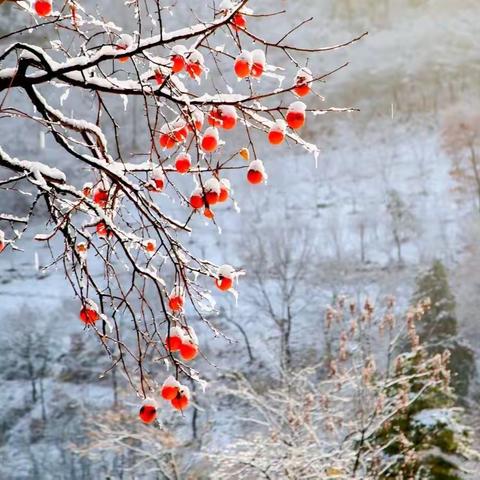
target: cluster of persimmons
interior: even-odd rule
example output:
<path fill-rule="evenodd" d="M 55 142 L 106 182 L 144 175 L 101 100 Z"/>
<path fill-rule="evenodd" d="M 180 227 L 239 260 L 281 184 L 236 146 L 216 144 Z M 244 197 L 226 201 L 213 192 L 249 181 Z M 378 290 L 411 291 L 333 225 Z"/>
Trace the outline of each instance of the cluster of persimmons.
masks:
<path fill-rule="evenodd" d="M 200 178 L 200 185 L 191 192 L 188 198 L 188 206 L 195 212 L 202 212 L 209 220 L 214 218 L 212 207 L 229 199 L 232 192 L 229 180 L 219 177 L 218 171 L 203 182 L 187 148 L 182 149 L 189 137 L 194 139 L 199 151 L 206 155 L 214 154 L 221 144 L 220 132 L 233 131 L 239 122 L 237 108 L 234 101 L 213 105 L 207 110 L 191 106 L 178 117 L 160 128 L 158 140 L 160 147 L 165 151 L 176 149 L 178 153 L 172 159 L 174 165 L 168 169 L 181 175 L 194 174 Z M 177 284 L 168 296 L 168 307 L 175 322 L 168 322 L 168 331 L 164 340 L 164 346 L 169 355 L 177 355 L 181 361 L 188 362 L 194 360 L 199 352 L 198 340 L 193 328 L 181 324 L 177 317 L 185 311 L 185 289 Z M 196 49 L 188 49 L 182 45 L 176 45 L 171 49 L 166 63 L 153 64 L 150 78 L 160 88 L 176 75 L 185 74 L 192 79 L 199 80 L 206 71 L 204 56 Z M 269 143 L 275 146 L 283 144 L 290 130 L 295 132 L 304 126 L 306 119 L 306 104 L 297 100 L 290 104 L 284 117 L 275 120 L 265 127 Z M 248 78 L 261 79 L 267 69 L 264 50 L 256 49 L 252 51 L 243 50 L 234 60 L 232 66 L 233 74 L 240 80 Z M 170 375 L 160 388 L 160 396 L 178 410 L 184 410 L 190 404 L 190 390 Z M 113 189 L 103 178 L 98 184 L 86 183 L 81 193 L 100 208 L 106 211 L 114 209 Z M 248 164 L 246 179 L 250 184 L 261 184 L 267 179 L 263 161 L 257 159 L 250 160 L 250 150 L 243 147 L 238 153 Z M 166 186 L 165 166 L 159 165 L 152 168 L 144 185 L 146 190 L 152 193 L 163 192 Z M 291 90 L 297 97 L 304 97 L 310 93 L 313 80 L 311 72 L 306 68 L 301 68 L 294 79 Z M 221 265 L 214 278 L 215 286 L 222 291 L 231 291 L 238 273 L 229 265 Z M 84 299 L 80 314 L 81 321 L 86 325 L 92 325 L 104 318 L 97 304 L 92 299 Z M 157 416 L 157 402 L 148 396 L 142 404 L 139 414 L 140 419 L 146 424 L 154 422 Z M 133 38 L 122 34 L 113 49 L 118 52 L 117 61 L 124 63 L 129 61 L 128 51 L 133 45 Z M 52 15 L 52 0 L 35 0 L 34 7 L 36 13 L 42 17 Z M 246 28 L 247 22 L 244 14 L 239 11 L 232 18 L 230 24 L 237 32 Z M 115 233 L 101 220 L 95 225 L 98 237 L 108 239 Z M 153 256 L 158 251 L 155 238 L 144 239 L 141 245 L 146 254 Z M 88 246 L 84 241 L 76 245 L 76 253 L 83 257 L 87 254 Z M 5 247 L 4 233 L 0 231 L 0 251 Z"/>

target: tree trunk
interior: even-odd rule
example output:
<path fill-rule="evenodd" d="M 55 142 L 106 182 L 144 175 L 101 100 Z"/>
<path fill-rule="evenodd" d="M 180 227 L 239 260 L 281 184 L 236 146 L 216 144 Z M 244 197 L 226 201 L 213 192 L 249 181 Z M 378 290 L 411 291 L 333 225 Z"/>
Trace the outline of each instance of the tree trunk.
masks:
<path fill-rule="evenodd" d="M 474 174 L 475 182 L 476 182 L 477 200 L 477 207 L 480 212 L 480 173 L 478 167 L 476 163 L 476 156 L 474 147 L 471 143 L 470 148 L 470 160 Z"/>
<path fill-rule="evenodd" d="M 396 247 L 397 253 L 397 257 L 398 263 L 403 263 L 401 248 L 401 241 L 397 231 L 394 231 L 394 240 Z"/>
<path fill-rule="evenodd" d="M 361 263 L 365 263 L 365 225 L 362 223 L 360 226 L 360 249 L 361 259 Z"/>
<path fill-rule="evenodd" d="M 227 319 L 233 324 L 234 324 L 241 333 L 244 339 L 247 350 L 247 352 L 249 357 L 249 361 L 251 364 L 254 360 L 253 352 L 246 332 L 244 328 L 237 322 L 231 319 Z"/>

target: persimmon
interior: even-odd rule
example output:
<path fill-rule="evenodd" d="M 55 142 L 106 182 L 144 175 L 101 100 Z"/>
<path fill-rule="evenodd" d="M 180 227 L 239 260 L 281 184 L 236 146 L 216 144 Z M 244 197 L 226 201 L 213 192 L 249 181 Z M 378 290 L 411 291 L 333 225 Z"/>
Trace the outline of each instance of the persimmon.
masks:
<path fill-rule="evenodd" d="M 172 73 L 178 73 L 182 72 L 185 68 L 186 64 L 185 56 L 187 49 L 182 45 L 177 45 L 172 48 L 172 52 L 170 57 L 172 65 Z"/>
<path fill-rule="evenodd" d="M 175 398 L 171 400 L 171 405 L 177 410 L 183 410 L 188 407 L 190 400 L 190 391 L 187 386 L 181 385 L 180 386 L 180 387 Z"/>
<path fill-rule="evenodd" d="M 165 177 L 163 173 L 163 171 L 161 167 L 157 167 L 153 169 L 152 173 L 151 178 L 153 182 L 155 189 L 154 191 L 159 192 L 163 190 L 165 185 Z"/>
<path fill-rule="evenodd" d="M 212 107 L 212 108 L 208 114 L 207 120 L 209 125 L 213 127 L 222 127 L 223 123 L 218 107 Z"/>
<path fill-rule="evenodd" d="M 248 169 L 247 176 L 247 180 L 252 184 L 259 184 L 263 182 L 265 178 L 265 171 L 263 163 L 261 160 L 255 160 L 250 163 Z"/>
<path fill-rule="evenodd" d="M 246 28 L 247 24 L 247 22 L 245 18 L 245 16 L 240 13 L 236 13 L 233 17 L 232 22 L 234 26 L 235 29 L 244 28 Z"/>
<path fill-rule="evenodd" d="M 202 74 L 204 70 L 204 58 L 202 54 L 197 50 L 193 50 L 188 56 L 186 66 L 186 70 L 189 75 L 192 79 L 198 79 Z"/>
<path fill-rule="evenodd" d="M 113 236 L 113 232 L 107 226 L 104 221 L 99 221 L 96 226 L 96 230 L 98 237 L 103 238 L 109 237 L 107 238 L 109 238 Z"/>
<path fill-rule="evenodd" d="M 174 136 L 176 141 L 180 143 L 185 141 L 188 135 L 188 130 L 186 122 L 183 120 L 176 120 L 178 121 L 174 122 L 172 128 Z"/>
<path fill-rule="evenodd" d="M 168 335 L 165 340 L 165 345 L 167 350 L 171 352 L 175 352 L 179 350 L 183 342 L 184 336 L 183 332 L 181 328 L 175 326 L 170 328 L 170 331 Z"/>
<path fill-rule="evenodd" d="M 205 197 L 206 203 L 210 206 L 215 204 L 218 202 L 221 191 L 221 187 L 220 182 L 215 178 L 213 177 L 205 182 L 204 187 Z"/>
<path fill-rule="evenodd" d="M 233 279 L 224 277 L 217 279 L 216 280 L 216 284 L 217 288 L 223 291 L 227 291 L 230 290 L 233 285 Z"/>
<path fill-rule="evenodd" d="M 34 4 L 34 7 L 36 12 L 39 16 L 44 17 L 50 15 L 52 11 L 52 0 L 36 0 Z"/>
<path fill-rule="evenodd" d="M 100 318 L 99 309 L 97 305 L 93 300 L 89 299 L 84 299 L 84 303 L 79 315 L 82 322 L 86 325 L 92 325 L 96 323 Z"/>
<path fill-rule="evenodd" d="M 237 115 L 235 107 L 232 105 L 223 105 L 225 106 L 213 107 L 208 116 L 208 122 L 211 126 L 216 127 L 222 128 L 226 130 L 230 130 L 236 127 L 237 123 Z"/>
<path fill-rule="evenodd" d="M 154 239 L 149 239 L 144 242 L 144 247 L 146 252 L 150 254 L 151 254 L 155 253 L 156 249 L 156 240 Z"/>
<path fill-rule="evenodd" d="M 180 153 L 176 158 L 175 163 L 175 167 L 177 172 L 181 174 L 185 174 L 186 173 L 190 170 L 191 166 L 191 156 L 187 153 Z"/>
<path fill-rule="evenodd" d="M 170 149 L 174 147 L 176 145 L 177 141 L 174 134 L 172 133 L 162 133 L 159 138 L 159 140 L 160 146 L 166 149 Z"/>
<path fill-rule="evenodd" d="M 182 340 L 179 350 L 180 355 L 184 361 L 188 361 L 193 360 L 198 354 L 198 339 L 195 332 L 193 328 L 188 325 L 185 329 Z"/>
<path fill-rule="evenodd" d="M 264 50 L 257 49 L 252 51 L 252 61 L 251 76 L 258 79 L 263 75 L 265 68 L 266 60 Z"/>
<path fill-rule="evenodd" d="M 177 140 L 178 135 L 175 134 L 175 125 L 166 124 L 161 127 L 160 131 L 159 142 L 161 147 L 166 149 L 170 149 L 174 147 L 179 140 Z"/>
<path fill-rule="evenodd" d="M 190 361 L 194 359 L 198 354 L 198 346 L 193 343 L 189 341 L 187 341 L 180 346 L 180 355 L 184 361 Z"/>
<path fill-rule="evenodd" d="M 220 112 L 222 121 L 222 128 L 226 130 L 230 130 L 236 127 L 237 123 L 237 115 L 235 107 L 232 105 L 225 105 L 218 108 Z"/>
<path fill-rule="evenodd" d="M 194 209 L 199 209 L 203 207 L 204 205 L 204 201 L 202 191 L 199 187 L 192 192 L 192 193 L 189 200 L 190 206 Z"/>
<path fill-rule="evenodd" d="M 244 15 L 246 9 L 242 9 L 234 14 L 231 20 L 232 26 L 235 30 L 244 29 L 247 25 L 246 19 Z M 232 13 L 232 12 L 236 6 L 233 4 L 231 0 L 224 0 L 220 3 L 219 8 L 220 12 L 224 15 L 228 15 Z"/>
<path fill-rule="evenodd" d="M 191 112 L 191 117 L 195 130 L 199 131 L 202 129 L 204 121 L 204 113 L 199 109 L 197 108 Z"/>
<path fill-rule="evenodd" d="M 282 119 L 278 119 L 271 127 L 268 134 L 268 139 L 271 145 L 279 145 L 283 143 L 285 139 L 286 129 L 286 122 Z"/>
<path fill-rule="evenodd" d="M 172 376 L 169 376 L 164 382 L 161 388 L 161 395 L 163 399 L 168 400 L 172 400 L 176 397 L 181 386 L 179 382 Z"/>
<path fill-rule="evenodd" d="M 184 301 L 184 292 L 182 288 L 180 287 L 175 287 L 172 291 L 168 299 L 169 307 L 172 311 L 177 312 L 182 310 L 183 309 Z"/>
<path fill-rule="evenodd" d="M 143 402 L 141 407 L 139 411 L 139 417 L 142 422 L 146 424 L 150 424 L 154 422 L 157 417 L 157 404 L 154 400 L 150 398 L 146 398 Z"/>
<path fill-rule="evenodd" d="M 163 84 L 165 80 L 165 76 L 161 69 L 160 68 L 156 68 L 154 72 L 154 76 L 155 80 L 158 85 L 162 85 Z"/>
<path fill-rule="evenodd" d="M 234 68 L 235 73 L 238 78 L 241 79 L 248 77 L 250 75 L 253 62 L 252 55 L 249 51 L 242 50 L 241 54 L 235 59 Z"/>
<path fill-rule="evenodd" d="M 203 72 L 203 67 L 201 64 L 195 63 L 188 63 L 186 67 L 186 70 L 189 75 L 192 79 L 196 79 L 200 77 Z"/>
<path fill-rule="evenodd" d="M 202 138 L 201 143 L 201 147 L 203 151 L 208 153 L 213 152 L 217 149 L 219 140 L 219 136 L 217 128 L 213 127 L 206 128 L 206 130 Z"/>
<path fill-rule="evenodd" d="M 79 242 L 76 246 L 76 252 L 81 256 L 85 256 L 86 252 L 87 254 L 88 247 L 86 243 L 84 242 Z"/>
<path fill-rule="evenodd" d="M 235 271 L 233 267 L 229 265 L 223 265 L 219 267 L 215 281 L 217 288 L 223 291 L 227 291 L 231 289 L 233 285 L 233 282 L 235 278 Z"/>
<path fill-rule="evenodd" d="M 100 186 L 94 190 L 93 195 L 93 201 L 102 208 L 106 208 L 107 204 L 109 198 L 108 191 L 104 188 Z"/>
<path fill-rule="evenodd" d="M 307 68 L 300 69 L 295 78 L 295 85 L 294 92 L 297 96 L 302 97 L 308 95 L 311 91 L 311 83 L 313 79 L 311 71 Z"/>
<path fill-rule="evenodd" d="M 218 202 L 222 203 L 228 200 L 230 192 L 231 187 L 230 183 L 228 179 L 221 179 L 220 182 L 220 192 L 218 198 Z"/>
<path fill-rule="evenodd" d="M 297 101 L 292 103 L 289 107 L 287 112 L 286 119 L 288 126 L 293 129 L 297 130 L 303 127 L 305 123 L 305 117 L 306 105 L 302 102 Z"/>
<path fill-rule="evenodd" d="M 82 192 L 85 197 L 90 197 L 90 196 L 92 193 L 93 188 L 93 184 L 91 182 L 87 182 L 83 185 L 82 190 Z"/>
<path fill-rule="evenodd" d="M 126 50 L 132 47 L 133 43 L 133 39 L 130 35 L 126 34 L 122 34 L 121 36 L 120 34 L 120 40 L 115 47 L 117 51 L 121 51 Z M 124 63 L 128 62 L 129 58 L 128 56 L 121 56 L 117 57 L 120 62 L 120 63 Z"/>
<path fill-rule="evenodd" d="M 215 215 L 213 211 L 211 209 L 207 208 L 205 208 L 203 213 L 205 217 L 211 220 L 213 219 Z"/>

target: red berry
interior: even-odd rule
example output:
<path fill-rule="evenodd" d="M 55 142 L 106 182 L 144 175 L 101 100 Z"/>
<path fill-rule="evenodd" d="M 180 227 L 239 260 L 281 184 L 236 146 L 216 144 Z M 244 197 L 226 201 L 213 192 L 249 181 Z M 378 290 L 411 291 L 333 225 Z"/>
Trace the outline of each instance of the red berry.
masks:
<path fill-rule="evenodd" d="M 287 123 L 289 127 L 295 130 L 302 128 L 305 122 L 305 114 L 301 112 L 288 112 L 286 118 Z"/>
<path fill-rule="evenodd" d="M 191 165 L 191 158 L 189 154 L 181 154 L 177 156 L 176 160 L 175 165 L 177 172 L 183 174 L 187 173 L 190 169 Z"/>
<path fill-rule="evenodd" d="M 265 67 L 266 62 L 264 50 L 257 49 L 252 52 L 252 59 L 253 63 L 251 71 L 251 75 L 255 78 L 259 78 L 263 75 Z"/>
<path fill-rule="evenodd" d="M 306 105 L 303 103 L 298 101 L 291 104 L 287 112 L 286 119 L 287 123 L 289 127 L 295 130 L 302 128 L 305 122 L 305 115 Z"/>
<path fill-rule="evenodd" d="M 43 17 L 49 15 L 52 11 L 52 1 L 50 0 L 36 0 L 34 6 L 36 12 L 39 16 Z"/>
<path fill-rule="evenodd" d="M 157 178 L 153 180 L 155 181 L 154 182 L 156 187 L 159 191 L 163 190 L 164 186 L 164 182 L 163 178 Z"/>
<path fill-rule="evenodd" d="M 254 78 L 260 78 L 263 74 L 264 70 L 264 66 L 263 65 L 258 63 L 255 63 L 252 65 L 251 74 Z"/>
<path fill-rule="evenodd" d="M 190 77 L 193 79 L 200 77 L 203 72 L 203 67 L 201 64 L 195 63 L 188 63 L 186 66 L 186 70 Z"/>
<path fill-rule="evenodd" d="M 302 97 L 306 96 L 310 93 L 311 89 L 309 85 L 307 84 L 297 84 L 297 85 L 294 89 L 295 94 L 298 96 Z"/>
<path fill-rule="evenodd" d="M 213 127 L 209 127 L 206 131 L 202 139 L 201 144 L 202 149 L 206 152 L 213 152 L 217 149 L 218 145 L 218 133 L 217 129 Z"/>
<path fill-rule="evenodd" d="M 215 280 L 216 285 L 219 289 L 223 291 L 227 291 L 232 288 L 233 284 L 233 279 L 231 278 L 223 277 L 221 276 L 220 278 Z"/>
<path fill-rule="evenodd" d="M 171 149 L 172 148 L 176 145 L 177 141 L 174 134 L 170 133 L 162 133 L 160 136 L 159 140 L 160 146 L 167 149 Z"/>
<path fill-rule="evenodd" d="M 172 311 L 176 312 L 182 310 L 184 304 L 184 300 L 183 296 L 177 295 L 173 295 L 169 297 L 169 307 Z"/>
<path fill-rule="evenodd" d="M 250 75 L 251 71 L 251 65 L 248 61 L 240 59 L 236 59 L 234 66 L 234 70 L 237 77 L 242 79 L 247 77 Z"/>
<path fill-rule="evenodd" d="M 144 403 L 140 409 L 139 413 L 139 417 L 143 423 L 148 424 L 150 424 L 154 422 L 157 416 L 157 409 L 156 405 L 153 401 L 148 403 Z"/>
<path fill-rule="evenodd" d="M 165 78 L 160 69 L 156 69 L 154 73 L 155 77 L 155 81 L 156 81 L 158 85 L 162 85 L 165 79 Z"/>
<path fill-rule="evenodd" d="M 221 185 L 220 195 L 218 197 L 218 202 L 220 202 L 222 203 L 228 200 L 229 196 L 229 191 L 227 187 L 223 185 Z"/>
<path fill-rule="evenodd" d="M 99 320 L 100 316 L 98 312 L 98 308 L 96 304 L 91 300 L 87 299 L 84 305 L 80 311 L 80 320 L 86 325 L 93 325 Z"/>
<path fill-rule="evenodd" d="M 102 220 L 96 225 L 96 231 L 98 236 L 103 238 L 105 237 L 109 237 L 109 238 L 113 236 L 113 233 Z"/>
<path fill-rule="evenodd" d="M 213 191 L 210 191 L 205 194 L 206 201 L 210 206 L 216 204 L 219 200 L 219 195 L 217 192 Z"/>
<path fill-rule="evenodd" d="M 188 388 L 184 386 L 181 386 L 175 398 L 171 400 L 172 407 L 178 410 L 183 410 L 188 407 L 190 394 Z"/>
<path fill-rule="evenodd" d="M 199 209 L 203 207 L 204 206 L 204 202 L 202 194 L 200 189 L 196 189 L 192 194 L 190 198 L 190 206 L 194 209 Z"/>
<path fill-rule="evenodd" d="M 172 72 L 175 73 L 179 73 L 184 70 L 185 66 L 185 58 L 181 55 L 172 55 L 171 59 L 172 61 Z"/>
<path fill-rule="evenodd" d="M 268 139 L 271 145 L 279 145 L 283 143 L 285 138 L 285 134 L 281 131 L 277 130 L 271 130 L 268 135 Z"/>
<path fill-rule="evenodd" d="M 253 184 L 259 184 L 263 182 L 263 175 L 261 171 L 251 170 L 249 170 L 247 174 L 247 178 L 250 183 Z"/>
<path fill-rule="evenodd" d="M 193 360 L 198 354 L 198 346 L 191 342 L 187 341 L 180 346 L 180 356 L 181 356 L 183 360 L 188 361 Z"/>
<path fill-rule="evenodd" d="M 170 352 L 174 352 L 179 350 L 181 345 L 182 345 L 182 338 L 178 336 L 174 336 L 172 335 L 168 337 L 167 337 L 165 341 L 166 347 Z"/>
<path fill-rule="evenodd" d="M 233 17 L 232 22 L 234 26 L 234 28 L 246 28 L 247 23 L 245 17 L 240 13 L 236 13 Z"/>
<path fill-rule="evenodd" d="M 161 396 L 166 400 L 170 400 L 174 399 L 177 395 L 180 388 L 180 384 L 173 376 L 169 376 L 164 382 L 161 389 Z"/>
<path fill-rule="evenodd" d="M 207 208 L 205 208 L 204 211 L 204 216 L 209 219 L 212 220 L 214 218 L 214 214 L 212 210 Z"/>
<path fill-rule="evenodd" d="M 94 191 L 93 200 L 96 204 L 103 208 L 105 208 L 107 204 L 108 200 L 108 191 L 104 189 L 99 188 Z"/>

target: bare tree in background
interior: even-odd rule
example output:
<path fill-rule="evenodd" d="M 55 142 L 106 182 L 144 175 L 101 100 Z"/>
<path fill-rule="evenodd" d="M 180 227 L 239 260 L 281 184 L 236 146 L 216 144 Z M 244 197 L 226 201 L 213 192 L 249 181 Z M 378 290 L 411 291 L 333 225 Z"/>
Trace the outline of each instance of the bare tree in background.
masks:
<path fill-rule="evenodd" d="M 30 384 L 31 405 L 40 402 L 43 423 L 47 421 L 47 406 L 45 402 L 44 380 L 49 374 L 50 366 L 54 359 L 54 346 L 48 326 L 44 323 L 31 323 L 30 319 L 35 317 L 32 311 L 25 305 L 21 312 L 10 319 L 11 325 L 2 338 L 1 348 L 4 356 L 2 374 L 8 378 L 14 379 L 25 378 Z"/>
<path fill-rule="evenodd" d="M 452 168 L 450 173 L 456 184 L 456 190 L 462 195 L 468 197 L 473 197 L 477 208 L 480 212 L 480 160 L 479 156 L 480 142 L 480 114 L 478 114 L 478 108 L 468 107 L 458 107 L 450 110 L 444 119 L 442 133 L 442 146 L 450 157 L 452 161 Z"/>
<path fill-rule="evenodd" d="M 402 245 L 411 239 L 411 237 L 417 232 L 417 225 L 415 217 L 413 213 L 398 191 L 392 189 L 387 194 L 387 209 L 390 219 L 390 227 L 397 254 L 397 259 L 398 263 L 403 263 L 402 250 Z"/>
<path fill-rule="evenodd" d="M 242 242 L 245 261 L 249 263 L 249 291 L 247 300 L 255 309 L 255 315 L 269 319 L 277 327 L 279 338 L 279 361 L 282 369 L 289 369 L 292 364 L 293 355 L 291 343 L 292 333 L 295 327 L 295 320 L 306 313 L 316 293 L 314 288 L 315 268 L 314 256 L 315 248 L 315 242 L 309 231 L 292 229 L 279 228 L 270 230 L 267 236 L 264 231 L 255 231 L 248 235 L 248 241 Z"/>
<path fill-rule="evenodd" d="M 263 36 L 285 11 L 257 14 L 247 7 L 248 0 L 211 2 L 207 17 L 177 30 L 169 29 L 169 16 L 177 10 L 153 0 L 117 2 L 115 13 L 136 23 L 133 34 L 126 33 L 108 18 L 109 11 L 99 11 L 77 1 L 35 0 L 31 6 L 25 2 L 17 2 L 25 17 L 25 27 L 1 36 L 0 41 L 8 38 L 9 46 L 0 51 L 0 112 L 3 118 L 14 118 L 41 128 L 42 133 L 54 140 L 61 163 L 74 165 L 83 182 L 79 186 L 60 168 L 39 160 L 15 158 L 15 145 L 0 145 L 0 205 L 5 191 L 15 192 L 20 196 L 30 188 L 31 207 L 27 215 L 21 217 L 1 211 L 0 250 L 14 250 L 18 254 L 20 237 L 27 230 L 38 203 L 46 205 L 49 217 L 44 229 L 35 239 L 50 245 L 54 265 L 61 265 L 79 302 L 80 317 L 112 360 L 112 368 L 119 366 L 139 398 L 145 398 L 158 389 L 158 361 L 173 365 L 175 378 L 200 378 L 188 362 L 200 349 L 186 313 L 187 307 L 210 326 L 204 311 L 211 311 L 210 287 L 216 285 L 222 290 L 231 289 L 238 272 L 228 265 L 224 268 L 198 256 L 184 246 L 199 213 L 215 223 L 214 204 L 227 200 L 230 194 L 228 175 L 244 171 L 250 184 L 262 183 L 266 178 L 265 166 L 257 156 L 255 142 L 265 139 L 286 141 L 317 155 L 319 148 L 302 140 L 299 131 L 309 113 L 352 111 L 348 108 L 311 109 L 294 97 L 314 92 L 316 84 L 347 65 L 326 72 L 316 67 L 315 55 L 351 44 L 363 36 L 326 48 L 301 47 L 288 43 L 289 32 L 279 33 L 273 41 Z M 135 119 L 135 129 L 146 134 L 140 159 L 122 150 L 122 119 L 115 116 L 113 106 L 126 102 L 135 97 L 143 106 L 142 125 Z M 48 86 L 66 89 L 74 95 L 90 94 L 91 111 L 84 119 L 65 113 L 62 100 L 50 99 Z M 284 86 L 278 84 L 280 77 L 266 61 L 275 50 L 284 58 L 287 77 Z M 288 342 L 292 313 L 288 310 L 277 319 L 282 328 L 286 363 L 290 361 Z M 174 330 L 190 354 L 177 356 L 167 342 Z M 28 42 L 30 32 L 41 34 L 50 39 L 47 49 Z M 20 91 L 30 102 L 27 109 L 15 104 L 14 91 Z M 187 191 L 179 178 L 183 173 L 196 185 L 193 192 Z M 291 294 L 287 278 L 283 293 L 287 304 Z M 227 131 L 236 128 L 235 141 L 244 145 L 240 150 Z M 133 342 L 125 333 L 129 321 L 134 331 Z M 103 276 L 94 275 L 98 263 L 103 267 Z M 277 272 L 289 266 L 287 257 Z M 181 208 L 172 214 L 174 201 Z M 307 63 L 316 71 L 305 70 Z"/>

